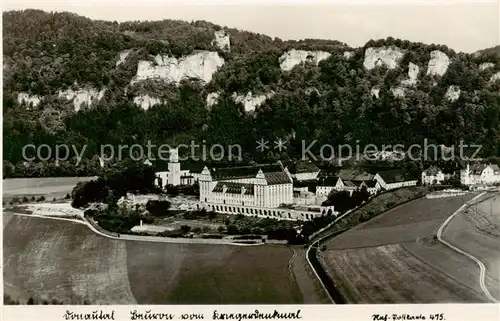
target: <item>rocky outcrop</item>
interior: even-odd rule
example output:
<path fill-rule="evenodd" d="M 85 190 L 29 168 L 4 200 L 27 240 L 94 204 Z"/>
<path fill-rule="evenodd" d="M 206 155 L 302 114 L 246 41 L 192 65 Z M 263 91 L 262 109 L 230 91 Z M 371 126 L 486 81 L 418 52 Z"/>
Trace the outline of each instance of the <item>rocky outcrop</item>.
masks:
<path fill-rule="evenodd" d="M 458 86 L 452 85 L 453 86 L 449 86 L 446 93 L 445 92 L 445 97 L 448 101 L 453 102 L 457 100 L 460 96 L 461 92 L 460 88 Z"/>
<path fill-rule="evenodd" d="M 297 50 L 293 49 L 284 53 L 279 59 L 280 66 L 283 71 L 288 71 L 292 70 L 295 66 L 305 62 L 310 63 L 316 65 L 321 61 L 330 57 L 332 55 L 328 52 L 322 51 L 311 51 Z"/>
<path fill-rule="evenodd" d="M 401 82 L 401 85 L 406 86 L 411 86 L 416 85 L 419 72 L 419 66 L 410 62 L 408 68 L 408 79 L 406 79 Z"/>
<path fill-rule="evenodd" d="M 130 54 L 131 50 L 126 50 L 121 52 L 120 52 L 118 61 L 116 62 L 116 66 L 118 66 L 125 62 L 125 61 L 129 54 Z"/>
<path fill-rule="evenodd" d="M 220 50 L 230 51 L 230 37 L 224 30 L 214 31 L 214 39 L 211 44 L 217 46 Z"/>
<path fill-rule="evenodd" d="M 162 100 L 161 100 L 157 98 L 151 97 L 148 95 L 140 95 L 142 96 L 138 96 L 134 97 L 134 103 L 142 108 L 142 109 L 147 110 L 155 105 L 158 105 L 163 103 Z"/>
<path fill-rule="evenodd" d="M 400 61 L 404 55 L 404 51 L 397 47 L 382 47 L 376 48 L 370 47 L 365 50 L 365 56 L 363 64 L 366 69 L 370 70 L 376 67 L 384 65 L 390 69 L 394 69 L 398 66 Z"/>
<path fill-rule="evenodd" d="M 495 81 L 500 80 L 500 72 L 495 73 L 490 79 L 490 82 L 497 82 Z"/>
<path fill-rule="evenodd" d="M 343 52 L 343 54 L 344 58 L 349 59 L 353 57 L 354 56 L 354 52 L 352 51 L 347 51 Z"/>
<path fill-rule="evenodd" d="M 495 66 L 495 64 L 490 62 L 486 62 L 479 65 L 479 70 L 483 71 L 484 70 L 491 68 Z"/>
<path fill-rule="evenodd" d="M 247 95 L 239 95 L 235 93 L 234 92 L 232 96 L 233 100 L 237 103 L 242 103 L 246 112 L 250 112 L 255 110 L 255 108 L 261 105 L 266 99 L 270 98 L 274 95 L 274 91 L 264 95 L 254 95 L 253 96 L 251 92 L 248 92 Z"/>
<path fill-rule="evenodd" d="M 379 98 L 380 88 L 372 88 L 370 91 L 371 95 L 378 99 Z"/>
<path fill-rule="evenodd" d="M 445 74 L 447 70 L 450 63 L 450 60 L 448 56 L 444 53 L 438 50 L 436 50 L 431 52 L 431 58 L 429 61 L 427 70 L 426 74 L 429 75 L 434 75 L 441 76 Z"/>
<path fill-rule="evenodd" d="M 79 89 L 75 91 L 70 89 L 63 91 L 59 91 L 58 96 L 60 98 L 65 99 L 69 101 L 73 101 L 74 109 L 75 111 L 79 111 L 84 104 L 89 107 L 94 103 L 99 102 L 103 98 L 106 88 L 99 91 L 93 88 L 88 88 L 84 89 Z"/>
<path fill-rule="evenodd" d="M 29 95 L 28 93 L 22 92 L 18 94 L 17 100 L 19 104 L 26 104 L 28 107 L 31 106 L 35 107 L 36 106 L 41 102 L 43 98 L 39 96 L 35 95 Z"/>
<path fill-rule="evenodd" d="M 155 79 L 177 84 L 182 80 L 192 78 L 206 82 L 210 82 L 214 73 L 224 64 L 224 60 L 217 52 L 201 51 L 178 59 L 174 57 L 158 55 L 154 57 L 154 62 L 150 61 L 139 61 L 137 73 L 131 83 L 134 83 L 142 80 Z"/>
<path fill-rule="evenodd" d="M 220 94 L 216 92 L 211 92 L 213 93 L 209 93 L 206 98 L 206 106 L 209 108 L 218 103 L 219 97 L 220 99 Z"/>

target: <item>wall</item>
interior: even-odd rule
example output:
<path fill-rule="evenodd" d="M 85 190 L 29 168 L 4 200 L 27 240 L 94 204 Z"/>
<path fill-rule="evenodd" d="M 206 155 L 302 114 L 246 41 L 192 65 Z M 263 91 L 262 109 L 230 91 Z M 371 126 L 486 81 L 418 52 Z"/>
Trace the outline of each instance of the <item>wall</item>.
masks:
<path fill-rule="evenodd" d="M 316 212 L 300 211 L 291 209 L 275 208 L 272 209 L 259 207 L 245 206 L 228 205 L 212 203 L 199 203 L 200 209 L 204 209 L 208 211 L 213 211 L 224 214 L 232 214 L 236 215 L 241 214 L 247 216 L 253 216 L 265 218 L 270 218 L 280 220 L 293 220 L 306 221 L 311 220 L 315 217 L 319 217 L 325 215 L 321 212 Z M 333 207 L 322 208 L 325 212 L 332 208 L 333 215 L 338 215 L 334 211 Z"/>

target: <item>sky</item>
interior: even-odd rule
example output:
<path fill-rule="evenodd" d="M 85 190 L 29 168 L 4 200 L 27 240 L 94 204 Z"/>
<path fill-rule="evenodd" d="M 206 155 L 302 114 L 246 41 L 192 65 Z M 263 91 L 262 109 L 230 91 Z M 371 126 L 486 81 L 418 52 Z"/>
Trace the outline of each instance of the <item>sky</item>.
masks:
<path fill-rule="evenodd" d="M 477 0 L 473 1 L 455 0 L 434 0 L 430 1 L 414 0 L 352 0 L 348 1 L 332 0 L 287 0 L 234 0 L 230 1 L 216 0 L 132 0 L 3 0 L 2 10 L 17 10 L 31 8 L 41 9 L 47 11 L 68 11 L 94 19 L 117 21 L 177 19 L 186 20 L 206 20 L 224 26 L 261 33 L 286 40 L 291 39 L 315 38 L 339 40 L 353 47 L 363 46 L 368 40 L 391 37 L 426 43 L 444 44 L 457 51 L 469 52 L 500 45 L 500 0 Z"/>

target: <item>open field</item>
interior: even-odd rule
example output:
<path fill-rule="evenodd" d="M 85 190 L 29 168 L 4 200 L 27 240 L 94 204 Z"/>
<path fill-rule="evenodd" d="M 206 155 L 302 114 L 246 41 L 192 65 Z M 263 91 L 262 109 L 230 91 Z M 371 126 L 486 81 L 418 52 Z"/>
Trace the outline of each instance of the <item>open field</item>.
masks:
<path fill-rule="evenodd" d="M 94 179 L 94 177 L 48 177 L 46 178 L 26 178 L 4 179 L 2 184 L 3 190 L 3 200 L 6 202 L 10 201 L 13 197 L 21 197 L 25 196 L 29 197 L 34 196 L 36 197 L 43 196 L 48 200 L 52 200 L 54 198 L 62 198 L 71 193 L 72 190 L 78 182 L 85 182 Z"/>
<path fill-rule="evenodd" d="M 485 284 L 492 296 L 500 301 L 500 226 L 496 224 L 500 215 L 500 196 L 498 195 L 494 198 L 489 198 L 475 206 L 471 206 L 467 211 L 460 213 L 453 218 L 446 227 L 443 232 L 443 239 L 464 251 L 471 254 L 481 261 L 485 265 L 486 269 Z"/>
<path fill-rule="evenodd" d="M 488 302 L 479 285 L 479 268 L 475 262 L 440 243 L 434 237 L 443 222 L 465 202 L 473 198 L 474 193 L 463 196 L 435 199 L 419 199 L 394 208 L 328 241 L 326 250 L 319 255 L 336 285 L 349 303 L 405 303 Z"/>
<path fill-rule="evenodd" d="M 127 279 L 126 256 L 127 258 L 126 245 L 122 242 L 96 236 L 89 231 L 84 225 L 63 221 L 31 217 L 23 217 L 15 215 L 3 230 L 4 262 L 4 275 L 5 293 L 17 300 L 24 302 L 30 297 L 50 301 L 54 299 L 64 303 L 83 304 L 85 300 L 97 304 L 130 304 L 135 302 Z"/>
<path fill-rule="evenodd" d="M 190 304 L 269 303 L 298 304 L 304 302 L 319 303 L 323 300 L 310 273 L 298 264 L 296 252 L 304 249 L 277 245 L 264 245 L 245 247 L 226 245 L 184 244 L 113 240 L 95 234 L 84 225 L 47 218 L 25 217 L 14 215 L 4 229 L 4 269 L 5 293 L 15 299 L 24 302 L 30 297 L 49 300 L 56 299 L 65 303 L 81 303 L 85 301 L 95 304 Z"/>

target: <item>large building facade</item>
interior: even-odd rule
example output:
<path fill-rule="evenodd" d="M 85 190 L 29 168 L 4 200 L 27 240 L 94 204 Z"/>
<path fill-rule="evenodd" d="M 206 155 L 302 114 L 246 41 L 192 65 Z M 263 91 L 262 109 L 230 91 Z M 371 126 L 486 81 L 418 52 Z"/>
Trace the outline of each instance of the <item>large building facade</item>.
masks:
<path fill-rule="evenodd" d="M 281 220 L 311 220 L 316 217 L 331 214 L 336 215 L 333 206 L 307 206 L 306 204 L 299 206 L 294 202 L 293 179 L 288 170 L 280 163 L 262 165 L 214 169 L 210 170 L 205 166 L 199 177 L 200 201 L 201 207 L 209 211 L 228 214 L 238 214 L 261 217 L 267 217 Z"/>
<path fill-rule="evenodd" d="M 276 208 L 283 204 L 293 204 L 293 183 L 290 173 L 278 164 L 276 165 L 266 165 L 226 168 L 214 169 L 210 170 L 205 167 L 201 174 L 199 179 L 200 191 L 200 201 L 206 203 L 213 203 L 233 205 L 266 207 L 271 208 Z"/>
<path fill-rule="evenodd" d="M 176 149 L 171 149 L 167 171 L 156 171 L 157 182 L 158 187 L 164 188 L 170 185 L 191 185 L 197 182 L 199 186 L 199 199 L 198 208 L 225 214 L 241 214 L 250 216 L 265 217 L 288 220 L 311 220 L 315 217 L 326 215 L 337 215 L 333 206 L 321 206 L 316 202 L 305 202 L 302 194 L 294 198 L 293 175 L 282 163 L 223 168 L 209 168 L 204 166 L 203 170 L 195 172 L 181 167 Z"/>

